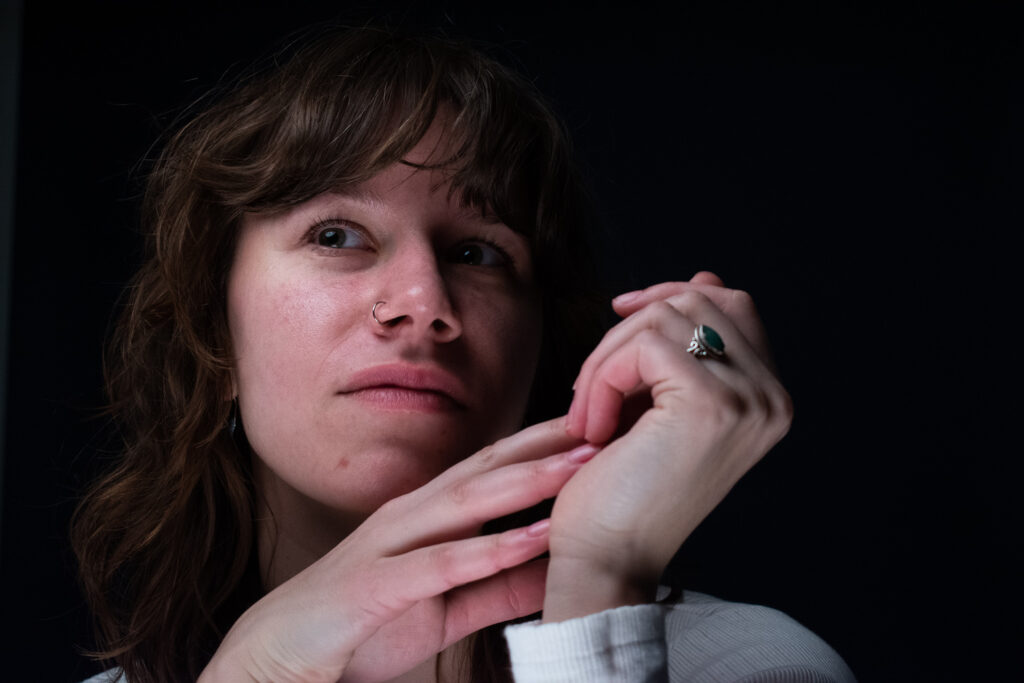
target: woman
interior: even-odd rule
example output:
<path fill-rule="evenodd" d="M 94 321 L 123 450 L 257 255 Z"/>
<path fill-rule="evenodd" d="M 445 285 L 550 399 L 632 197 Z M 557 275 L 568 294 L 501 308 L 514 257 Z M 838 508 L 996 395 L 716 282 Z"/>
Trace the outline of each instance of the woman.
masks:
<path fill-rule="evenodd" d="M 787 431 L 790 401 L 771 371 L 760 323 L 749 298 L 708 273 L 621 296 L 613 304 L 622 320 L 597 344 L 598 314 L 586 250 L 586 204 L 563 129 L 531 87 L 509 71 L 465 46 L 368 29 L 320 35 L 282 66 L 246 80 L 175 134 L 150 177 L 145 210 L 151 253 L 132 289 L 106 365 L 113 408 L 122 420 L 126 449 L 121 465 L 90 493 L 76 519 L 75 544 L 107 659 L 115 660 L 129 680 L 405 681 L 689 679 L 699 675 L 750 680 L 846 680 L 850 673 L 826 644 L 777 612 L 689 594 L 681 603 L 657 603 L 657 579 L 678 547 L 738 479 Z M 540 620 L 502 630 L 505 623 L 540 612 Z M 504 634 L 511 648 L 513 675 L 507 671 Z"/>

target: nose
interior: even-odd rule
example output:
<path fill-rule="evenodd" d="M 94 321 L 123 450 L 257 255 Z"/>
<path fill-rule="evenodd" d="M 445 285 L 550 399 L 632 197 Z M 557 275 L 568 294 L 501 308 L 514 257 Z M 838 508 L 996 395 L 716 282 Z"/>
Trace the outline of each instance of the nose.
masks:
<path fill-rule="evenodd" d="M 412 340 L 428 339 L 438 343 L 444 343 L 452 341 L 462 335 L 462 323 L 452 304 L 451 296 L 436 255 L 433 249 L 417 246 L 393 257 L 388 267 L 381 270 L 381 282 L 380 293 L 372 306 L 370 323 L 378 336 L 387 337 L 402 336 Z"/>

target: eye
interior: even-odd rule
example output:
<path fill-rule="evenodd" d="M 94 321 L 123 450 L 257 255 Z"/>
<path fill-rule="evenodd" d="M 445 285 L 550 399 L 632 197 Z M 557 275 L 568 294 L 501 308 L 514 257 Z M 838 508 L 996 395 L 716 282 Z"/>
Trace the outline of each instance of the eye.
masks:
<path fill-rule="evenodd" d="M 371 246 L 368 239 L 361 231 L 337 221 L 332 220 L 319 223 L 313 226 L 310 231 L 310 239 L 315 245 L 329 249 L 366 249 Z"/>
<path fill-rule="evenodd" d="M 496 244 L 485 240 L 477 240 L 472 242 L 462 243 L 454 248 L 452 254 L 452 261 L 457 264 L 474 266 L 491 267 L 507 267 L 512 265 L 512 259 L 504 249 Z"/>

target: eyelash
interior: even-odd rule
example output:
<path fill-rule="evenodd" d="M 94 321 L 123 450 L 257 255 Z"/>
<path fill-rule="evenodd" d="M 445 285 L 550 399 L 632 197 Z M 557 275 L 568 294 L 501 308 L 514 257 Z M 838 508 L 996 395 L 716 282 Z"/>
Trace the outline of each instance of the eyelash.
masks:
<path fill-rule="evenodd" d="M 330 249 L 318 244 L 318 236 L 323 229 L 330 228 L 335 228 L 355 232 L 361 235 L 366 241 L 370 241 L 364 230 L 355 227 L 351 222 L 338 218 L 324 218 L 314 222 L 307 232 L 304 240 L 317 248 L 324 249 Z"/>
<path fill-rule="evenodd" d="M 457 248 L 470 244 L 480 244 L 485 245 L 495 250 L 500 255 L 503 262 L 502 266 L 496 266 L 512 271 L 516 270 L 516 262 L 512 255 L 504 248 L 493 240 L 483 236 L 474 236 L 461 241 L 455 248 Z"/>
<path fill-rule="evenodd" d="M 307 242 L 320 249 L 335 251 L 337 250 L 317 244 L 317 237 L 323 229 L 332 227 L 355 231 L 370 241 L 364 231 L 355 227 L 351 222 L 338 218 L 324 218 L 314 222 L 308 231 L 305 238 Z M 496 251 L 500 256 L 503 262 L 502 266 L 497 266 L 511 271 L 515 270 L 517 265 L 514 257 L 503 247 L 493 240 L 482 235 L 475 235 L 467 238 L 459 242 L 453 249 L 470 244 L 482 244 Z"/>

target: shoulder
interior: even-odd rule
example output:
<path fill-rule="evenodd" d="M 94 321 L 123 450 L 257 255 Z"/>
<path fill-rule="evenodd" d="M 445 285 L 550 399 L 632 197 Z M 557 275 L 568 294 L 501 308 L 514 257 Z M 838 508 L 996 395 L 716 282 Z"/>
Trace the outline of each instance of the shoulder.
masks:
<path fill-rule="evenodd" d="M 120 668 L 112 668 L 82 681 L 81 683 L 126 683 L 126 680 Z"/>
<path fill-rule="evenodd" d="M 853 674 L 839 655 L 819 637 L 793 619 L 778 610 L 757 605 L 729 602 L 703 594 L 685 591 L 680 600 L 668 604 L 665 628 L 670 679 L 674 681 L 741 681 L 748 683 L 795 681 L 810 683 L 846 683 L 855 681 Z"/>

